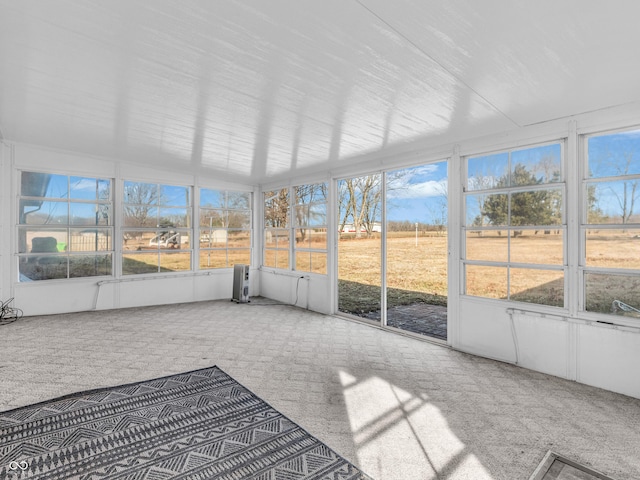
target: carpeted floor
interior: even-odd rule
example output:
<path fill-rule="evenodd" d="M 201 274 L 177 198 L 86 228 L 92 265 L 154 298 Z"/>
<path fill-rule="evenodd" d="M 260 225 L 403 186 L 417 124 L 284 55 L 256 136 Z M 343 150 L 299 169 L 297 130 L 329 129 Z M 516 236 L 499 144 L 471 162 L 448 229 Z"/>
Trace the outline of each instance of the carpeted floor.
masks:
<path fill-rule="evenodd" d="M 0 410 L 19 407 L 77 391 L 126 384 L 216 365 L 375 480 L 527 480 L 549 449 L 619 480 L 640 479 L 640 400 L 460 352 L 358 323 L 282 305 L 238 304 L 222 301 L 25 318 L 0 328 Z"/>
<path fill-rule="evenodd" d="M 79 393 L 45 402 L 0 413 L 0 478 L 77 479 L 229 479 L 289 480 L 322 479 L 365 480 L 369 478 L 351 464 L 216 367 L 111 388 Z"/>

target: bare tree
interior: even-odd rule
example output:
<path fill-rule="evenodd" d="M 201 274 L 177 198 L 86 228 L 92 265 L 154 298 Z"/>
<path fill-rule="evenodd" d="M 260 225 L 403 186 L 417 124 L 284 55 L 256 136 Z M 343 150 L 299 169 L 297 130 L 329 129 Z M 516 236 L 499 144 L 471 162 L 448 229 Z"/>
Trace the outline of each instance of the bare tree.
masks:
<path fill-rule="evenodd" d="M 368 237 L 372 236 L 376 224 L 380 221 L 379 216 L 380 212 L 382 191 L 381 179 L 381 175 L 378 174 L 342 180 L 339 184 L 339 202 L 341 222 L 341 232 L 351 218 L 355 233 L 356 238 L 361 238 L 363 232 Z"/>
<path fill-rule="evenodd" d="M 616 202 L 619 209 L 621 219 L 621 223 L 625 224 L 630 222 L 635 212 L 636 202 L 640 193 L 638 189 L 640 180 L 636 178 L 622 180 L 622 189 L 612 187 L 608 187 Z M 607 176 L 626 176 L 632 174 L 632 169 L 635 165 L 633 152 L 629 151 L 621 153 L 614 153 L 608 152 L 604 158 L 595 160 L 595 165 L 599 164 L 604 167 Z"/>
<path fill-rule="evenodd" d="M 326 209 L 317 210 L 316 206 L 327 202 L 327 183 L 316 183 L 314 184 L 307 184 L 294 187 L 295 205 L 294 215 L 295 217 L 295 225 L 299 227 L 307 227 L 314 224 L 322 223 L 326 223 Z M 307 234 L 307 228 L 300 228 L 296 232 L 300 236 L 296 238 L 296 242 L 303 242 Z M 320 216 L 324 216 L 325 220 L 322 222 Z"/>
<path fill-rule="evenodd" d="M 150 218 L 150 212 L 157 207 L 160 195 L 157 184 L 149 184 L 133 182 L 125 182 L 124 190 L 125 196 L 125 206 L 124 210 L 125 226 L 145 227 L 152 226 L 156 226 L 156 217 Z"/>
<path fill-rule="evenodd" d="M 288 188 L 284 188 L 277 191 L 265 192 L 265 227 L 270 228 L 288 228 L 288 215 L 290 203 Z"/>

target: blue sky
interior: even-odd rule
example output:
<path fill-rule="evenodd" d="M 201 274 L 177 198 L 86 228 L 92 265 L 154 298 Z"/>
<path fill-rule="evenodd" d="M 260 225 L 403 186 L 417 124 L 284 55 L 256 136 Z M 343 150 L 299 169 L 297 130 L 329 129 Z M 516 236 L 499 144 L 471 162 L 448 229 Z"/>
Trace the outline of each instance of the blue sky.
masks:
<path fill-rule="evenodd" d="M 442 219 L 443 215 L 446 223 L 447 161 L 390 172 L 387 175 L 389 183 L 387 187 L 387 219 L 395 221 L 407 220 L 413 223 L 417 222 L 433 224 Z"/>
<path fill-rule="evenodd" d="M 626 174 L 633 175 L 640 174 L 640 131 L 630 131 L 607 135 L 590 137 L 587 142 L 588 158 L 588 177 L 598 179 Z M 604 214 L 610 216 L 612 221 L 617 221 L 621 218 L 622 206 L 624 202 L 624 196 L 623 189 L 626 182 L 619 180 L 614 182 L 594 182 L 597 204 Z M 634 217 L 640 213 L 640 179 L 631 179 L 626 181 L 628 194 L 627 207 L 631 205 L 630 194 L 634 181 L 637 185 L 635 194 Z"/>

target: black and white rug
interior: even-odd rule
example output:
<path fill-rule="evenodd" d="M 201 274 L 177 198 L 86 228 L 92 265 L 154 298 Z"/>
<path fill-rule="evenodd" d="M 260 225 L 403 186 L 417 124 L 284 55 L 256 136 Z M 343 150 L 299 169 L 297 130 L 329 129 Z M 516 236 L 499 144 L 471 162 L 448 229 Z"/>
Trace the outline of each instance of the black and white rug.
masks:
<path fill-rule="evenodd" d="M 324 444 L 270 406 L 217 367 L 213 367 L 132 384 L 74 394 L 49 401 L 0 413 L 0 480 L 35 479 L 134 479 L 138 480 L 199 479 L 235 479 L 284 480 L 312 479 L 371 480 L 367 476 Z"/>

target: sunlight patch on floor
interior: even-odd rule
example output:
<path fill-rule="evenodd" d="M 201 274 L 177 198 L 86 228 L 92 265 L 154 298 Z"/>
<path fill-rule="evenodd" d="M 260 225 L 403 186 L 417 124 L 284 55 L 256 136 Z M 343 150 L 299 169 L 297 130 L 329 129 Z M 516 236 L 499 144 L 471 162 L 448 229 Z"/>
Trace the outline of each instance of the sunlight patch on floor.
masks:
<path fill-rule="evenodd" d="M 423 478 L 446 478 L 455 471 L 466 470 L 473 472 L 476 479 L 492 478 L 475 456 L 466 450 L 464 445 L 451 430 L 446 419 L 438 408 L 429 402 L 427 396 L 416 396 L 378 377 L 358 379 L 344 370 L 339 373 L 350 424 L 359 461 L 376 464 L 379 470 L 367 472 L 375 478 L 402 478 L 403 469 L 411 470 L 415 476 L 416 468 L 420 471 Z M 413 464 L 407 465 L 406 458 L 413 459 Z"/>

